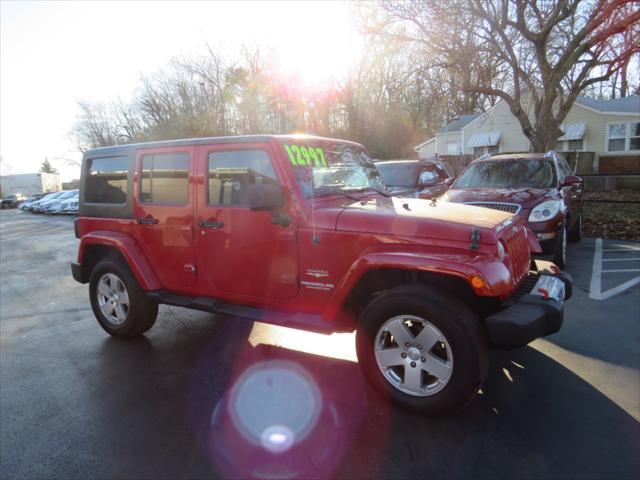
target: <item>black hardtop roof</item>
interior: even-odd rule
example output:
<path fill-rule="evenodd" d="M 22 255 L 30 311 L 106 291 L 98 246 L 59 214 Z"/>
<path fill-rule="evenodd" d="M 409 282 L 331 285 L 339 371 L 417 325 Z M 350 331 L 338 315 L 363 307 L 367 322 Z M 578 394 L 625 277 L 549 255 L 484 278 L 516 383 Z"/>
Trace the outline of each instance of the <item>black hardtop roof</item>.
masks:
<path fill-rule="evenodd" d="M 122 154 L 134 150 L 144 148 L 155 148 L 196 145 L 209 144 L 227 144 L 250 143 L 262 143 L 269 142 L 273 140 L 281 140 L 302 141 L 315 140 L 330 141 L 344 143 L 363 148 L 359 143 L 346 140 L 302 134 L 292 134 L 288 135 L 248 135 L 194 138 L 147 142 L 109 146 L 96 148 L 88 150 L 84 153 L 84 157 L 97 157 Z"/>

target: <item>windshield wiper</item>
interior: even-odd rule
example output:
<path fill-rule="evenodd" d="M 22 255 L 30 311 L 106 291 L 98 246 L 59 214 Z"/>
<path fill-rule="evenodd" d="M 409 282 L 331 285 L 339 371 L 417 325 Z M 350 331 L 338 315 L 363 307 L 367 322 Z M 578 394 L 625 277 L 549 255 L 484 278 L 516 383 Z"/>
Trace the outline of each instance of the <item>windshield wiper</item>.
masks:
<path fill-rule="evenodd" d="M 383 190 L 375 188 L 376 187 L 371 187 L 371 189 L 375 191 L 377 193 L 385 197 L 392 197 L 392 194 L 389 193 Z"/>
<path fill-rule="evenodd" d="M 371 190 L 383 196 L 388 197 L 392 197 L 392 194 L 389 193 L 383 190 L 376 188 L 372 186 L 368 186 L 370 187 L 364 187 L 358 190 L 361 191 Z"/>
<path fill-rule="evenodd" d="M 320 187 L 320 188 L 315 190 L 313 194 L 315 197 L 320 196 L 336 194 L 339 194 L 355 201 L 360 201 L 360 198 L 350 194 L 341 189 L 335 188 Z"/>

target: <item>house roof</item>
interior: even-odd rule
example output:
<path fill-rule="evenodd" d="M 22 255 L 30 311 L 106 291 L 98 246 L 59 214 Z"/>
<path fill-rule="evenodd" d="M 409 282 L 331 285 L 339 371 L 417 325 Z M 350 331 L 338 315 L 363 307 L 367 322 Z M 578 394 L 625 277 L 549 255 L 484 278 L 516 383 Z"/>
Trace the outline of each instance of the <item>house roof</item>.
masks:
<path fill-rule="evenodd" d="M 435 137 L 433 137 L 429 139 L 414 147 L 413 147 L 415 151 L 419 150 L 422 146 L 427 145 L 427 144 L 432 142 L 435 141 Z"/>
<path fill-rule="evenodd" d="M 600 100 L 582 96 L 576 98 L 577 103 L 586 107 L 603 112 L 628 113 L 633 113 L 637 114 L 640 113 L 640 96 L 630 96 L 621 98 L 606 100 Z"/>
<path fill-rule="evenodd" d="M 446 133 L 459 131 L 466 125 L 482 114 L 480 113 L 473 113 L 471 114 L 461 115 L 451 121 L 445 126 L 439 129 L 437 133 Z"/>

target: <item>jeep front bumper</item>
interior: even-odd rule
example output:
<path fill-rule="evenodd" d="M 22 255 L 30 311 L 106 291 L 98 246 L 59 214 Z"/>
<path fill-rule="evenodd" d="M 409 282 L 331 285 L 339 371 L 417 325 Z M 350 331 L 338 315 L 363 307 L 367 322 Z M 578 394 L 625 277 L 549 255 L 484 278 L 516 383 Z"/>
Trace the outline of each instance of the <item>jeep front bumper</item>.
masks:
<path fill-rule="evenodd" d="M 536 270 L 532 271 L 517 292 L 503 305 L 503 309 L 485 319 L 486 324 L 492 345 L 499 348 L 508 349 L 525 345 L 538 338 L 558 332 L 562 326 L 564 314 L 564 302 L 572 296 L 571 277 L 563 272 L 556 273 L 548 268 L 549 262 L 536 261 Z"/>

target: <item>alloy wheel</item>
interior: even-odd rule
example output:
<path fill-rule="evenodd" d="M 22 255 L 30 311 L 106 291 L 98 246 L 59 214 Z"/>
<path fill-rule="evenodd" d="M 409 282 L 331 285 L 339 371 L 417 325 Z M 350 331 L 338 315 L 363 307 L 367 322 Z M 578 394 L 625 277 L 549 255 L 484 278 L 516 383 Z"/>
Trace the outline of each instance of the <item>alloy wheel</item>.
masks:
<path fill-rule="evenodd" d="M 106 320 L 113 325 L 119 326 L 125 322 L 129 309 L 129 297 L 125 286 L 121 279 L 116 275 L 112 273 L 106 273 L 99 278 L 96 293 L 99 307 Z"/>
<path fill-rule="evenodd" d="M 375 339 L 374 351 L 376 362 L 385 379 L 400 391 L 415 396 L 428 396 L 436 394 L 446 387 L 451 377 L 453 370 L 453 357 L 451 348 L 448 341 L 439 329 L 425 319 L 410 315 L 402 315 L 391 318 L 382 324 L 377 333 Z"/>

